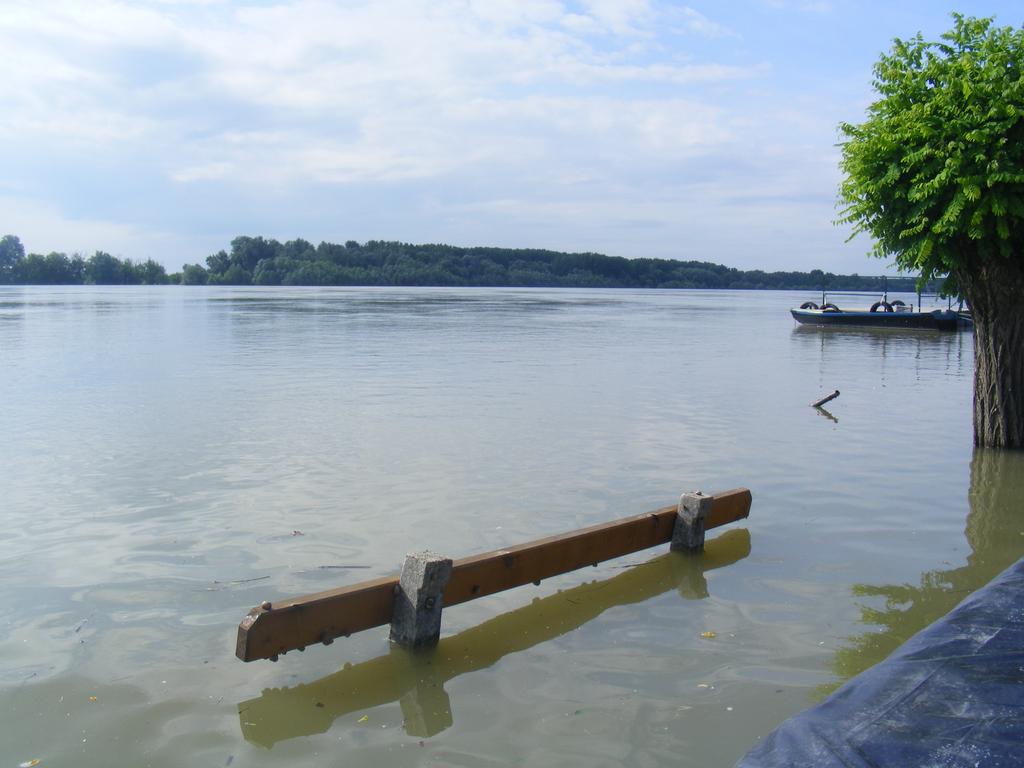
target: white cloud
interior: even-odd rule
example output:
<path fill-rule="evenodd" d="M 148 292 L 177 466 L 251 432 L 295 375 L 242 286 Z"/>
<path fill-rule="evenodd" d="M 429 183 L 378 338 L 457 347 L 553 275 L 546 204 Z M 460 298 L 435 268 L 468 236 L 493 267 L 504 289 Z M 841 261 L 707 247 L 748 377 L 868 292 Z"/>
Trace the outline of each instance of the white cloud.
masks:
<path fill-rule="evenodd" d="M 131 180 L 133 191 L 159 187 L 163 201 L 137 216 L 160 222 L 159 204 L 176 216 L 174 203 L 204 194 L 226 208 L 217 227 L 246 229 L 280 211 L 272 227 L 304 235 L 308 200 L 326 198 L 325 209 L 367 212 L 351 202 L 381 190 L 409 196 L 435 217 L 413 222 L 411 209 L 386 211 L 378 221 L 399 231 L 366 232 L 373 237 L 414 236 L 493 242 L 511 232 L 534 245 L 602 250 L 628 252 L 631 237 L 644 226 L 678 242 L 687 226 L 708 234 L 691 242 L 709 242 L 714 228 L 731 231 L 730 183 L 777 201 L 820 188 L 821 167 L 791 150 L 801 137 L 821 130 L 813 119 L 801 124 L 797 107 L 790 118 L 751 118 L 751 98 L 774 72 L 766 61 L 733 53 L 739 33 L 691 8 L 654 0 L 382 0 L 378 1 L 280 0 L 271 4 L 208 0 L 100 0 L 93 2 L 7 0 L 0 22 L 0 49 L 5 75 L 0 81 L 0 139 L 21 153 L 75 158 L 80 178 L 107 173 Z M 96 201 L 87 220 L 64 213 L 77 206 L 0 200 L 30 249 L 39 237 L 47 249 L 103 248 L 145 258 L 178 222 L 149 234 L 149 223 L 118 223 L 116 182 L 109 182 L 110 214 Z M 55 199 L 73 199 L 59 172 L 49 178 L 8 180 L 8 189 L 50 187 Z M 635 255 L 671 255 L 672 244 L 634 244 Z M 753 169 L 754 182 L 728 168 Z M 770 158 L 772 144 L 782 147 L 781 158 Z M 335 206 L 329 195 L 337 195 L 350 206 Z M 413 198 L 428 186 L 432 198 Z"/>
<path fill-rule="evenodd" d="M 236 166 L 232 163 L 220 161 L 199 165 L 183 167 L 171 171 L 170 176 L 175 181 L 185 183 L 208 181 L 221 181 L 236 176 Z"/>
<path fill-rule="evenodd" d="M 301 0 L 269 6 L 220 6 L 208 13 L 186 14 L 170 3 L 141 6 L 108 0 L 99 4 L 58 3 L 44 12 L 30 11 L 27 3 L 16 2 L 18 13 L 0 18 L 0 40 L 6 48 L 21 46 L 29 55 L 0 89 L 58 89 L 71 80 L 98 89 L 97 97 L 109 97 L 118 84 L 104 62 L 113 53 L 167 50 L 194 61 L 202 72 L 191 82 L 209 90 L 195 95 L 196 100 L 222 96 L 280 108 L 356 110 L 384 99 L 430 98 L 435 101 L 451 101 L 466 95 L 492 93 L 495 87 L 530 84 L 545 87 L 568 83 L 644 80 L 682 84 L 748 76 L 750 69 L 711 62 L 686 63 L 623 61 L 604 41 L 595 45 L 585 32 L 568 32 L 583 17 L 553 2 L 515 3 L 430 3 L 408 0 L 345 6 L 324 0 Z M 593 0 L 587 3 L 590 21 L 621 33 L 644 28 L 651 35 L 658 27 L 649 3 L 640 1 Z"/>
<path fill-rule="evenodd" d="M 19 236 L 27 252 L 45 252 L 54 251 L 89 254 L 98 249 L 132 258 L 146 258 L 158 244 L 159 235 L 153 232 L 114 221 L 67 217 L 55 207 L 47 203 L 21 197 L 0 196 L 0 216 L 6 225 Z"/>
<path fill-rule="evenodd" d="M 358 134 L 346 142 L 315 134 L 297 142 L 289 133 L 231 132 L 191 148 L 192 163 L 171 173 L 179 183 L 232 179 L 275 187 L 311 181 L 346 184 L 397 181 L 477 174 L 485 177 L 511 179 L 529 172 L 532 179 L 555 185 L 568 176 L 612 177 L 624 161 L 640 167 L 688 157 L 735 139 L 735 129 L 718 109 L 685 100 L 632 100 L 627 108 L 616 99 L 529 97 L 516 100 L 479 99 L 434 110 L 435 105 L 409 105 L 399 113 L 371 114 L 358 121 Z"/>
<path fill-rule="evenodd" d="M 464 5 L 468 5 L 469 17 L 477 19 L 483 23 L 499 28 L 510 29 L 531 25 L 557 23 L 565 13 L 562 3 L 555 0 L 469 0 L 468 4 L 458 3 L 436 3 L 434 7 L 440 9 L 447 5 L 450 13 L 462 14 Z"/>
<path fill-rule="evenodd" d="M 735 36 L 736 33 L 725 26 L 713 21 L 699 12 L 691 8 L 687 7 L 680 11 L 687 29 L 698 34 L 712 39 L 717 38 Z"/>
<path fill-rule="evenodd" d="M 144 51 L 162 47 L 171 48 L 181 45 L 180 29 L 175 18 L 145 7 L 139 3 L 133 4 L 117 0 L 99 0 L 87 3 L 64 0 L 51 0 L 45 4 L 24 0 L 5 0 L 3 12 L 0 16 L 0 37 L 7 60 L 4 65 L 14 68 L 0 85 L 0 90 L 26 83 L 38 86 L 66 83 L 70 80 L 94 86 L 104 84 L 109 77 L 102 64 L 111 51 L 122 49 Z"/>
<path fill-rule="evenodd" d="M 589 15 L 603 29 L 616 35 L 635 35 L 644 33 L 650 34 L 645 28 L 654 15 L 654 10 L 649 0 L 583 0 L 582 4 L 586 9 Z"/>
<path fill-rule="evenodd" d="M 345 5 L 325 0 L 297 0 L 270 5 L 199 4 L 199 10 L 168 2 L 137 4 L 106 0 L 91 6 L 60 1 L 44 14 L 19 1 L 17 13 L 0 23 L 0 45 L 22 39 L 27 61 L 1 89 L 17 105 L 0 124 L 3 136 L 44 136 L 124 147 L 159 143 L 167 177 L 181 183 L 317 180 L 330 183 L 389 182 L 442 175 L 480 163 L 514 166 L 529 158 L 557 166 L 561 159 L 549 149 L 566 140 L 576 145 L 618 144 L 621 152 L 675 152 L 721 136 L 724 129 L 707 125 L 714 108 L 680 96 L 689 88 L 759 77 L 764 68 L 691 60 L 681 51 L 668 58 L 635 38 L 658 33 L 658 8 L 644 0 L 589 0 L 578 13 L 557 2 L 429 2 L 406 0 Z M 166 79 L 126 84 L 123 57 L 145 56 L 161 50 L 188 64 Z M 682 89 L 668 99 L 657 100 L 604 92 L 629 85 Z M 220 114 L 240 110 L 253 125 L 243 130 Z M 717 28 L 702 16 L 687 9 L 691 23 L 709 33 Z"/>
<path fill-rule="evenodd" d="M 764 0 L 767 6 L 779 10 L 785 10 L 794 9 L 801 12 L 817 14 L 824 14 L 831 13 L 834 9 L 834 4 L 828 0 Z"/>

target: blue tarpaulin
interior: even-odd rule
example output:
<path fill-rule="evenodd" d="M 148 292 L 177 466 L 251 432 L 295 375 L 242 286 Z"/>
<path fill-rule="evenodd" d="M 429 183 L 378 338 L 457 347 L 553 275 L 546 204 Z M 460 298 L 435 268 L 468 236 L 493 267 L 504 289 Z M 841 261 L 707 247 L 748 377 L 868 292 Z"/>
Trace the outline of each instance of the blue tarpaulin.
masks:
<path fill-rule="evenodd" d="M 883 662 L 850 680 L 821 704 L 786 721 L 738 763 L 736 768 L 857 768 L 929 766 L 945 768 L 998 768 L 1024 765 L 1024 559 L 1020 560 L 982 589 L 968 597 L 948 615 L 915 635 Z"/>

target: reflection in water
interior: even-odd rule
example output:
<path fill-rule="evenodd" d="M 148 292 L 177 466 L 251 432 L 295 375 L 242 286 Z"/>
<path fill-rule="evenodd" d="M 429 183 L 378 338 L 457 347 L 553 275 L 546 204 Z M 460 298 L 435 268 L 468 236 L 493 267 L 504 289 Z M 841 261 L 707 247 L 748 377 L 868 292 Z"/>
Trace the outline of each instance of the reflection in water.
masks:
<path fill-rule="evenodd" d="M 815 409 L 818 414 L 830 420 L 835 423 L 839 422 L 838 418 L 833 415 L 830 411 L 820 406 L 816 406 Z"/>
<path fill-rule="evenodd" d="M 922 574 L 920 586 L 854 584 L 853 591 L 856 596 L 886 599 L 884 608 L 861 607 L 861 621 L 879 628 L 853 638 L 850 646 L 839 650 L 832 665 L 839 681 L 820 690 L 825 695 L 847 680 L 888 657 L 896 648 L 916 633 L 945 615 L 969 594 L 985 585 L 1024 554 L 1024 511 L 1021 506 L 1024 495 L 1024 452 L 976 449 L 972 461 L 966 536 L 971 551 L 966 565 L 955 569 L 930 571 Z"/>
<path fill-rule="evenodd" d="M 945 358 L 946 366 L 954 370 L 964 363 L 966 355 L 971 355 L 973 348 L 970 344 L 970 332 L 946 332 L 889 328 L 795 325 L 791 332 L 793 339 L 802 345 L 815 345 L 820 351 L 823 361 L 827 361 L 829 352 L 841 356 L 847 352 L 850 346 L 858 350 L 870 350 L 873 357 L 880 359 L 890 357 L 902 361 Z"/>
<path fill-rule="evenodd" d="M 703 554 L 668 553 L 609 579 L 587 583 L 539 600 L 440 641 L 436 648 L 414 653 L 397 648 L 375 659 L 345 668 L 318 681 L 289 688 L 268 689 L 258 698 L 242 702 L 237 706 L 244 739 L 268 748 L 283 740 L 325 732 L 337 718 L 398 700 L 407 734 L 427 738 L 444 730 L 453 724 L 453 709 L 443 684 L 461 674 L 490 667 L 505 656 L 551 640 L 580 627 L 611 607 L 641 602 L 675 588 L 684 599 L 701 599 L 709 597 L 704 572 L 738 562 L 750 553 L 750 535 L 746 529 L 733 529 L 707 543 Z"/>
<path fill-rule="evenodd" d="M 489 311 L 516 314 L 526 311 L 546 310 L 562 312 L 583 307 L 603 309 L 617 307 L 623 303 L 620 299 L 610 296 L 596 297 L 562 292 L 555 296 L 538 294 L 530 289 L 521 290 L 509 288 L 474 294 L 446 288 L 414 288 L 398 293 L 386 288 L 339 288 L 315 289 L 315 295 L 311 295 L 308 289 L 274 289 L 270 292 L 252 288 L 250 293 L 235 293 L 206 299 L 211 305 L 221 304 L 241 313 L 289 314 L 332 313 L 345 315 L 392 314 L 396 313 L 422 315 Z"/>

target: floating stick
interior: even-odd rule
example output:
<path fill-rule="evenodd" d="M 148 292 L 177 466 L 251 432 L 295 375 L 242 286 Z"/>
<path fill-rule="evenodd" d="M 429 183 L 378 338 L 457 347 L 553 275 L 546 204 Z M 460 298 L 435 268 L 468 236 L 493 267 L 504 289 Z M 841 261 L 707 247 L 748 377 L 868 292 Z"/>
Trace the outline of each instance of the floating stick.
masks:
<path fill-rule="evenodd" d="M 812 407 L 819 408 L 825 404 L 836 398 L 840 395 L 840 390 L 835 390 L 834 392 L 824 397 L 813 403 L 812 402 Z"/>

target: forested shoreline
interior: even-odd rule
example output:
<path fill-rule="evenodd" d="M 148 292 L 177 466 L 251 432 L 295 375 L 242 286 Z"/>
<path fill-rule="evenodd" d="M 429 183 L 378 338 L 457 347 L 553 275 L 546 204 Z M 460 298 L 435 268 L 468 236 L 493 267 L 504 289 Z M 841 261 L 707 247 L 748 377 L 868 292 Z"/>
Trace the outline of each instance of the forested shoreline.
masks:
<path fill-rule="evenodd" d="M 230 248 L 207 256 L 204 264 L 185 264 L 181 272 L 170 274 L 158 262 L 122 260 L 100 251 L 89 257 L 59 253 L 26 255 L 19 239 L 9 234 L 0 241 L 0 284 L 168 284 L 201 285 L 539 287 L 651 288 L 675 289 L 875 290 L 881 286 L 879 277 L 833 274 L 817 269 L 809 272 L 741 270 L 709 262 L 645 258 L 630 259 L 593 253 L 569 253 L 538 249 L 463 247 L 438 244 L 421 245 L 377 240 L 339 244 L 323 242 L 316 246 L 303 239 L 282 242 L 261 237 L 240 236 L 232 240 Z M 914 290 L 913 277 L 889 277 L 889 290 Z"/>
<path fill-rule="evenodd" d="M 0 284 L 45 285 L 78 285 L 85 284 L 112 285 L 165 284 L 180 282 L 180 275 L 168 275 L 164 266 L 150 259 L 138 262 L 127 259 L 120 259 L 102 251 L 97 251 L 87 258 L 79 254 L 68 255 L 61 252 L 51 252 L 45 255 L 33 253 L 26 254 L 19 238 L 13 235 L 6 235 L 0 241 Z"/>

